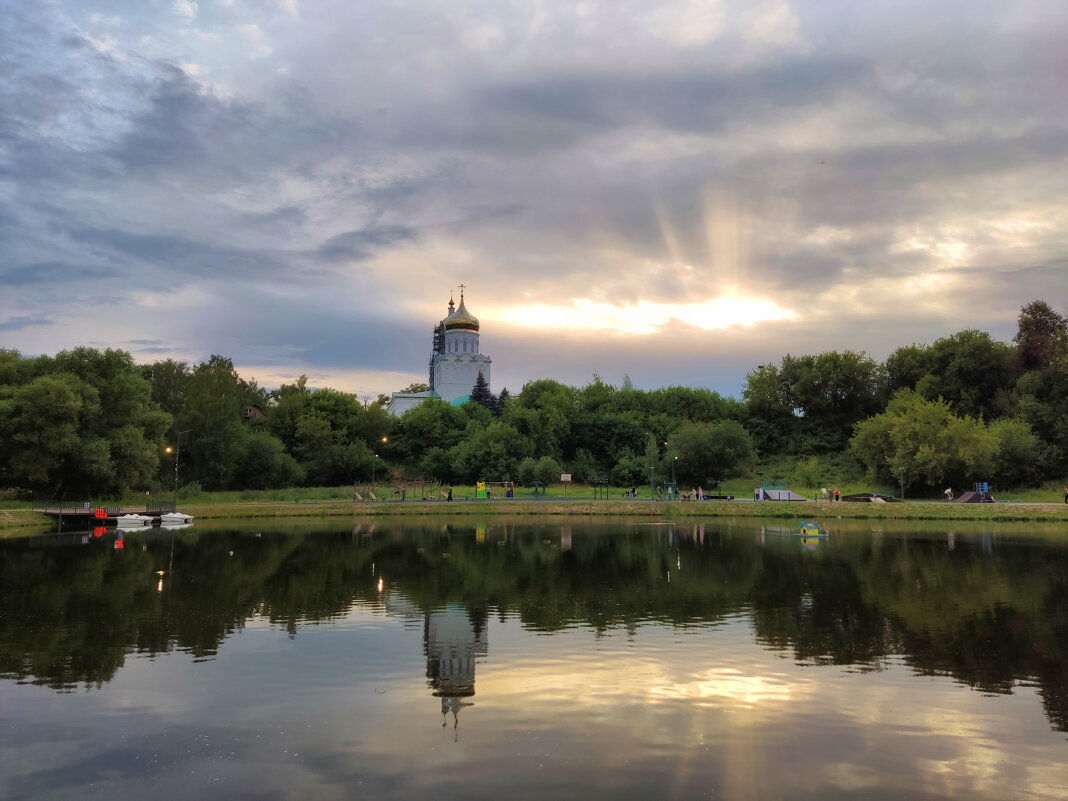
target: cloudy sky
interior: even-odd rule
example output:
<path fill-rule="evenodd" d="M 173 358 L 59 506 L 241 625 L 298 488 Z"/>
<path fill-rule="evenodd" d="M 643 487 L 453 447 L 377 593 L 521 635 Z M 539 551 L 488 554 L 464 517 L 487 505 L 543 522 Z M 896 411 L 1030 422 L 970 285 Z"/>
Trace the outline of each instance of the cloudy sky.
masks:
<path fill-rule="evenodd" d="M 976 327 L 1009 341 L 1020 305 L 1039 297 L 1068 312 L 1068 4 L 1046 0 L 864 0 L 494 1 L 336 0 L 0 0 L 0 345 L 34 356 L 86 344 L 127 349 L 141 362 L 229 355 L 242 373 L 269 387 L 307 373 L 310 383 L 373 396 L 425 379 L 433 326 L 445 311 L 451 289 L 464 282 L 468 309 L 481 319 L 482 350 L 493 357 L 493 390 L 545 376 L 584 385 L 595 371 L 611 384 L 706 386 L 738 397 L 749 369 L 784 355 L 852 348 L 882 359 L 896 347 Z"/>

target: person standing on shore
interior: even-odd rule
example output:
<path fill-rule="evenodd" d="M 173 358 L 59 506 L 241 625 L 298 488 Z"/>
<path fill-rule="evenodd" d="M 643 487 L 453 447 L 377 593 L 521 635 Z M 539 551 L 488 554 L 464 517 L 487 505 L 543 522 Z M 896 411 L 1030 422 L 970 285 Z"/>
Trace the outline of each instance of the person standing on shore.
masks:
<path fill-rule="evenodd" d="M 840 499 L 840 492 L 839 488 L 835 488 L 834 493 L 834 501 L 839 503 Z"/>

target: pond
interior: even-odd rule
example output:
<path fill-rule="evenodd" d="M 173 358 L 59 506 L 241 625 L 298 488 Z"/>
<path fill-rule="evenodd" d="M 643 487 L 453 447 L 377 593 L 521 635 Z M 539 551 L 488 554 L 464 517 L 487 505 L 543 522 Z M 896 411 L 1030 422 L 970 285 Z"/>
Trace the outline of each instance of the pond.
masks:
<path fill-rule="evenodd" d="M 0 798 L 13 799 L 133 798 L 174 799 L 565 799 L 1064 798 L 1068 792 L 1068 536 L 1020 527 L 900 529 L 845 522 L 820 539 L 800 538 L 790 522 L 473 522 L 361 523 L 308 530 L 288 527 L 64 535 L 0 541 Z"/>

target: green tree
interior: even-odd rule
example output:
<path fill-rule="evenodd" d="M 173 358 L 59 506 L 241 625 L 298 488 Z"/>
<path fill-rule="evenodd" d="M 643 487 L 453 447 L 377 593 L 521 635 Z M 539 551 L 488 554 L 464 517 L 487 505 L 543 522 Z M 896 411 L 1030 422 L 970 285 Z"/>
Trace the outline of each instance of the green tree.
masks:
<path fill-rule="evenodd" d="M 788 392 L 788 401 L 801 418 L 801 428 L 808 441 L 803 447 L 794 446 L 793 451 L 825 451 L 839 449 L 846 444 L 855 423 L 881 410 L 884 404 L 885 379 L 881 366 L 865 354 L 852 351 L 829 351 L 820 354 L 796 357 L 788 355 L 783 358 L 781 370 L 782 381 Z"/>
<path fill-rule="evenodd" d="M 243 426 L 243 406 L 244 394 L 241 381 L 230 359 L 213 354 L 209 360 L 196 366 L 192 372 L 182 413 L 173 428 L 177 431 L 189 430 L 182 440 L 181 459 L 183 482 L 198 481 L 207 490 L 224 490 L 232 488 L 237 464 L 245 448 L 246 431 Z"/>
<path fill-rule="evenodd" d="M 491 412 L 495 416 L 499 416 L 499 412 L 496 399 L 492 393 L 481 371 L 479 371 L 477 375 L 475 383 L 470 394 L 470 401 L 479 404 Z"/>
<path fill-rule="evenodd" d="M 287 453 L 281 441 L 266 431 L 251 432 L 247 439 L 244 452 L 235 467 L 234 484 L 243 489 L 263 490 L 298 486 L 305 481 L 305 472 L 293 457 Z"/>
<path fill-rule="evenodd" d="M 526 457 L 520 463 L 518 467 L 518 475 L 520 483 L 524 486 L 531 486 L 537 478 L 537 460 L 531 457 Z"/>
<path fill-rule="evenodd" d="M 572 425 L 577 415 L 575 390 L 556 381 L 544 379 L 527 383 L 516 398 L 511 415 L 503 419 L 523 431 L 524 422 L 513 421 L 513 417 L 522 417 L 520 410 L 525 409 L 535 412 L 534 421 L 528 415 L 525 420 L 538 453 L 563 458 L 573 454 Z"/>
<path fill-rule="evenodd" d="M 454 473 L 459 480 L 470 481 L 481 479 L 492 481 L 505 481 L 514 479 L 517 475 L 520 462 L 531 453 L 530 442 L 506 422 L 495 420 L 483 429 L 475 420 L 469 424 L 466 438 L 450 451 Z"/>
<path fill-rule="evenodd" d="M 744 474 L 752 467 L 755 457 L 755 449 L 747 431 L 736 421 L 729 420 L 712 423 L 684 423 L 670 441 L 670 452 L 679 457 L 676 464 L 677 478 L 680 482 L 703 486 L 710 481 L 719 481 Z"/>
<path fill-rule="evenodd" d="M 460 442 L 463 438 L 468 419 L 462 410 L 439 399 L 428 399 L 403 414 L 396 425 L 391 440 L 394 449 L 403 460 L 417 464 L 430 449 L 437 448 L 447 451 Z"/>
<path fill-rule="evenodd" d="M 1044 301 L 1036 300 L 1022 307 L 1018 319 L 1018 329 L 1014 339 L 1018 369 L 1022 372 L 1045 369 L 1052 365 L 1068 337 L 1068 320 L 1054 310 Z"/>
<path fill-rule="evenodd" d="M 127 352 L 82 347 L 60 353 L 53 359 L 42 357 L 19 367 L 10 351 L 2 360 L 5 379 L 23 383 L 0 385 L 0 435 L 5 443 L 0 460 L 0 475 L 8 484 L 66 497 L 121 494 L 130 489 L 146 489 L 153 485 L 161 451 L 161 438 L 171 419 L 151 400 L 151 389 Z"/>
<path fill-rule="evenodd" d="M 142 366 L 141 373 L 151 386 L 152 400 L 173 417 L 177 417 L 182 413 L 191 373 L 187 363 L 169 359 Z"/>
<path fill-rule="evenodd" d="M 1012 348 L 991 338 L 989 334 L 975 330 L 967 330 L 936 341 L 930 348 L 932 363 L 931 372 L 916 384 L 916 390 L 928 400 L 945 399 L 956 414 L 982 418 L 989 420 L 1005 415 L 1009 405 L 1008 395 L 1014 384 L 1012 364 L 1014 356 Z"/>
<path fill-rule="evenodd" d="M 1003 419 L 992 422 L 988 428 L 999 444 L 993 463 L 990 481 L 1001 487 L 1014 487 L 1037 486 L 1049 472 L 1055 453 L 1052 448 L 1041 441 L 1035 434 L 1028 423 L 1019 419 Z"/>
<path fill-rule="evenodd" d="M 908 346 L 900 347 L 890 354 L 885 363 L 884 368 L 887 378 L 887 387 L 888 391 L 891 395 L 901 389 L 914 389 L 917 383 L 932 371 L 934 364 L 930 349 L 926 346 L 913 344 Z"/>
<path fill-rule="evenodd" d="M 543 486 L 549 486 L 560 481 L 560 477 L 563 472 L 561 466 L 557 460 L 550 456 L 543 456 L 538 460 L 535 472 L 537 480 L 541 482 Z"/>
<path fill-rule="evenodd" d="M 441 447 L 436 446 L 425 450 L 418 464 L 421 477 L 432 479 L 443 484 L 454 482 L 454 471 L 451 458 L 448 451 Z"/>
<path fill-rule="evenodd" d="M 616 460 L 611 469 L 610 475 L 613 485 L 627 487 L 642 484 L 649 478 L 642 456 L 628 449 L 619 453 Z"/>
<path fill-rule="evenodd" d="M 573 477 L 573 480 L 580 483 L 589 483 L 592 479 L 600 477 L 600 471 L 597 462 L 592 453 L 584 449 L 579 449 L 576 453 L 574 458 L 569 465 L 569 470 Z"/>
<path fill-rule="evenodd" d="M 886 411 L 858 424 L 851 445 L 854 454 L 877 478 L 909 487 L 921 486 L 931 488 L 946 482 L 960 486 L 989 475 L 994 465 L 998 450 L 998 440 L 979 419 L 955 416 L 944 400 L 928 401 L 913 390 L 900 390 L 891 400 Z"/>
<path fill-rule="evenodd" d="M 282 442 L 290 453 L 294 452 L 298 444 L 297 426 L 300 418 L 309 409 L 311 392 L 307 387 L 307 375 L 302 375 L 292 384 L 284 384 L 272 392 L 267 412 L 267 430 Z"/>
<path fill-rule="evenodd" d="M 764 364 L 749 373 L 742 393 L 747 409 L 746 427 L 753 433 L 756 446 L 762 454 L 784 451 L 795 433 L 797 420 L 789 388 L 777 366 L 772 364 Z"/>
<path fill-rule="evenodd" d="M 882 409 L 884 404 L 886 379 L 882 367 L 865 354 L 852 351 L 830 351 L 814 355 L 794 356 L 787 353 L 780 366 L 762 365 L 748 375 L 743 395 L 747 405 L 746 420 L 760 451 L 766 454 L 784 451 L 792 453 L 825 452 L 840 449 L 848 440 L 854 423 Z"/>

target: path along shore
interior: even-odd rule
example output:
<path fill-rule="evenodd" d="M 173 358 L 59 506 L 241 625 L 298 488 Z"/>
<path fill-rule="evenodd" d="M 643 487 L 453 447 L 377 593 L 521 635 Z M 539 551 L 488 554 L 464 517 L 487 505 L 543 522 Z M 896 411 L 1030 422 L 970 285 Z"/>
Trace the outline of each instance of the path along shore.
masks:
<path fill-rule="evenodd" d="M 1018 503 L 960 504 L 921 501 L 893 503 L 708 501 L 698 502 L 634 500 L 623 499 L 595 500 L 584 499 L 564 500 L 554 498 L 543 500 L 526 500 L 388 501 L 357 503 L 341 501 L 270 502 L 247 502 L 203 504 L 182 501 L 179 508 L 199 521 L 212 521 L 275 518 L 308 518 L 494 516 L 640 517 L 665 519 L 696 518 L 841 519 L 1020 522 L 1064 523 L 1068 535 L 1068 506 L 1056 503 Z M 23 536 L 53 531 L 56 524 L 45 516 L 28 510 L 0 510 L 0 536 Z"/>

